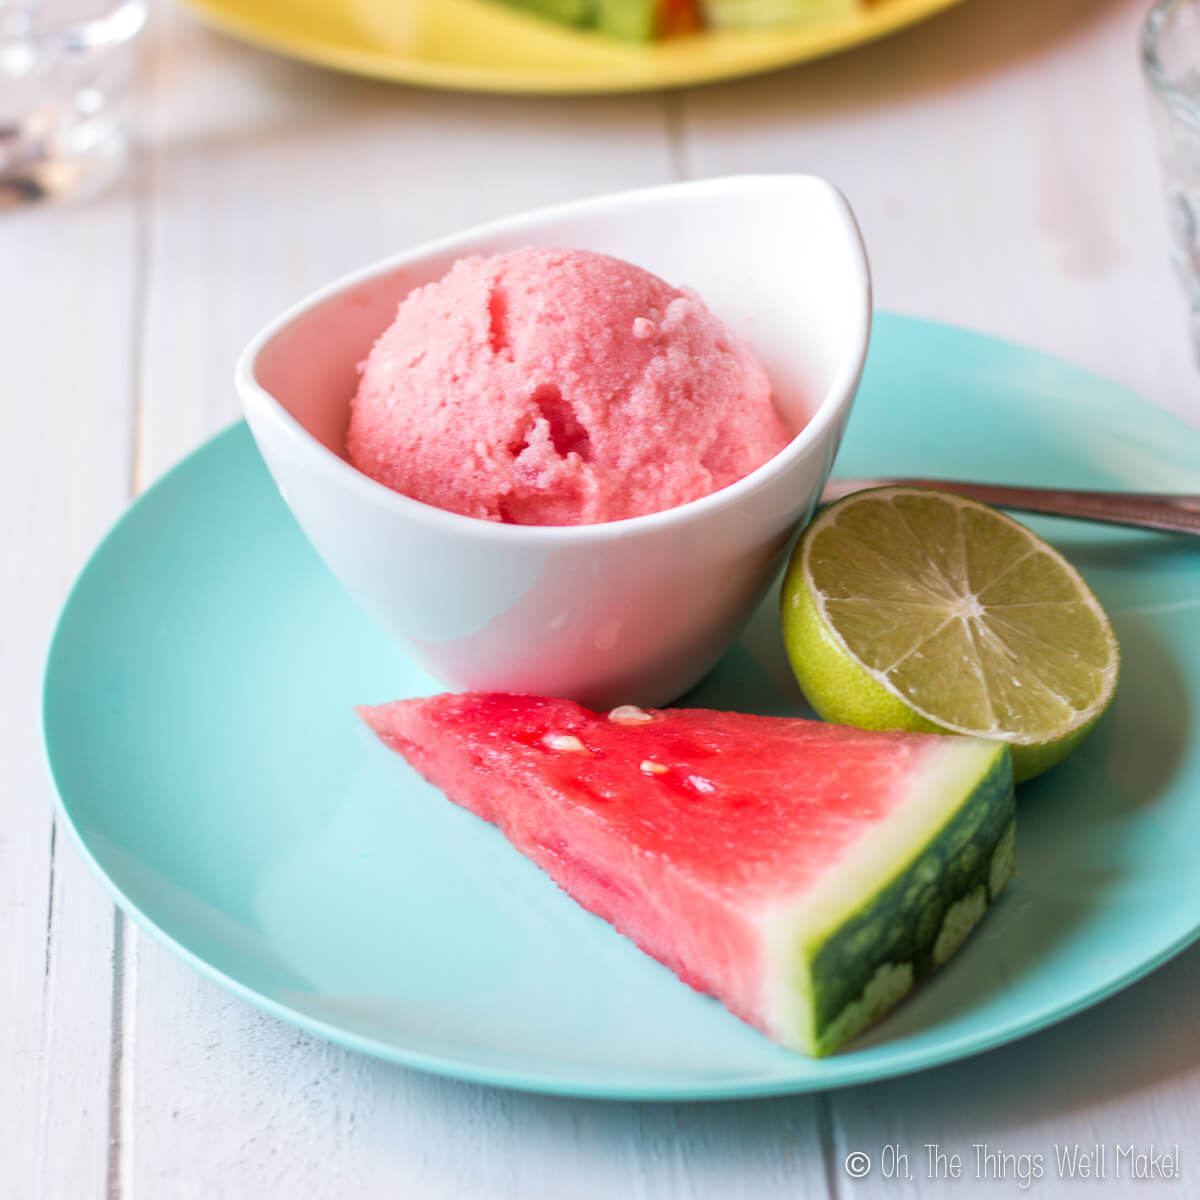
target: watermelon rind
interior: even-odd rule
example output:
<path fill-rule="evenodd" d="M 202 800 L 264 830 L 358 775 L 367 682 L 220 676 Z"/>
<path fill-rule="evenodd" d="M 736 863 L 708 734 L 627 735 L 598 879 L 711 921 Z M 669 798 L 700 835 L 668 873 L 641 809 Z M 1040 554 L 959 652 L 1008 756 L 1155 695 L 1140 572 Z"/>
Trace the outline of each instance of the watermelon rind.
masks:
<path fill-rule="evenodd" d="M 702 0 L 701 9 L 705 24 L 717 28 L 739 29 L 777 27 L 849 16 L 860 8 L 860 0 Z"/>
<path fill-rule="evenodd" d="M 594 18 L 595 26 L 600 32 L 629 41 L 649 42 L 655 37 L 658 11 L 659 6 L 657 0 L 597 0 Z"/>
<path fill-rule="evenodd" d="M 979 739 L 946 738 L 945 751 L 917 782 L 912 797 L 855 848 L 851 857 L 820 886 L 765 918 L 767 954 L 765 1012 L 769 1035 L 783 1044 L 812 1056 L 831 1054 L 899 1002 L 917 982 L 949 958 L 1007 884 L 1014 862 L 1015 804 L 1011 760 L 1007 748 Z"/>
<path fill-rule="evenodd" d="M 622 40 L 640 42 L 650 41 L 655 37 L 658 12 L 658 0 L 501 0 L 509 6 L 530 12 L 559 24 L 594 30 Z"/>
<path fill-rule="evenodd" d="M 590 24 L 593 8 L 592 0 L 501 0 L 510 7 L 524 10 L 559 24 L 579 26 Z"/>

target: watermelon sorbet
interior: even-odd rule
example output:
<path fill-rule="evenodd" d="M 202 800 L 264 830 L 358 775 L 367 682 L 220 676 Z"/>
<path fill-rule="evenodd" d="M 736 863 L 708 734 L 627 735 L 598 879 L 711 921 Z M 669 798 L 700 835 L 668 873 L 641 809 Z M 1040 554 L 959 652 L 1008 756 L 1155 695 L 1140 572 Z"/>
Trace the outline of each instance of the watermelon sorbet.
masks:
<path fill-rule="evenodd" d="M 365 360 L 345 442 L 350 463 L 379 482 L 417 500 L 466 516 L 517 524 L 572 525 L 613 521 L 671 508 L 721 489 L 755 470 L 785 446 L 794 435 L 776 411 L 765 371 L 746 345 L 730 333 L 696 295 L 618 258 L 586 251 L 538 248 L 461 260 L 440 280 L 409 293 Z"/>

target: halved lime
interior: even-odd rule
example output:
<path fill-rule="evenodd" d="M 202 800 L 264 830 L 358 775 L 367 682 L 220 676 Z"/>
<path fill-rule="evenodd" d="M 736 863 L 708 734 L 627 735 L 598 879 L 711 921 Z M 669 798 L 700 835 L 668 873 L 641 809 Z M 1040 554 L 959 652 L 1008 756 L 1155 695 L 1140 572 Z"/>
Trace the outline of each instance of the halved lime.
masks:
<path fill-rule="evenodd" d="M 1060 554 L 1024 526 L 988 506 L 948 493 L 915 488 L 887 487 L 855 493 L 821 511 L 805 531 L 791 558 L 782 589 L 783 632 L 791 664 L 806 698 L 823 719 L 862 727 L 968 734 L 1009 743 L 1017 780 L 1027 779 L 1058 763 L 1088 734 L 1110 702 L 1118 679 L 1119 648 L 1106 614 L 1080 575 Z"/>

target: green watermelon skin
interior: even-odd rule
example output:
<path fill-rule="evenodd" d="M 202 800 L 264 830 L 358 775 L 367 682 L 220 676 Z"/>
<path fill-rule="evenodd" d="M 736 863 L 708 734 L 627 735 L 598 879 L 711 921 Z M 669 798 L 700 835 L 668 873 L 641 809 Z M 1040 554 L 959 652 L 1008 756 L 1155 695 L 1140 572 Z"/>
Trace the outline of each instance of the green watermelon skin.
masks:
<path fill-rule="evenodd" d="M 411 700 L 357 710 L 374 732 L 455 802 L 499 826 L 510 842 L 588 910 L 605 919 L 694 988 L 718 997 L 731 1011 L 785 1046 L 814 1056 L 831 1053 L 893 1006 L 920 979 L 949 957 L 1007 882 L 1013 863 L 1014 796 L 1009 752 L 994 742 L 935 735 L 869 732 L 812 721 L 697 710 L 621 710 L 597 715 L 570 701 L 501 694 L 463 694 Z"/>
<path fill-rule="evenodd" d="M 622 40 L 644 42 L 652 40 L 656 36 L 659 8 L 658 0 L 501 0 L 509 6 L 531 12 L 560 24 L 592 29 Z"/>
<path fill-rule="evenodd" d="M 702 0 L 701 9 L 705 23 L 713 28 L 737 29 L 794 27 L 808 22 L 827 21 L 850 17 L 862 7 L 861 0 Z"/>
<path fill-rule="evenodd" d="M 501 0 L 509 6 L 530 12 L 559 24 L 578 26 L 588 26 L 591 22 L 594 7 L 593 0 Z"/>
<path fill-rule="evenodd" d="M 595 10 L 595 25 L 598 30 L 611 36 L 629 41 L 647 42 L 653 40 L 656 34 L 659 4 L 656 0 L 597 0 Z"/>

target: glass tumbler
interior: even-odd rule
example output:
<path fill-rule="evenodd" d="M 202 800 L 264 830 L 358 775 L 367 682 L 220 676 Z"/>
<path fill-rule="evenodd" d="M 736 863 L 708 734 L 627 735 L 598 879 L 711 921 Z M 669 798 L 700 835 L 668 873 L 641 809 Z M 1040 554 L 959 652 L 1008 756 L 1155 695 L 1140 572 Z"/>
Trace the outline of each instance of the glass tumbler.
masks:
<path fill-rule="evenodd" d="M 133 66 L 132 42 L 145 21 L 145 0 L 0 0 L 0 209 L 66 195 L 90 193 L 110 180 L 124 159 L 128 135 L 127 111 Z"/>
<path fill-rule="evenodd" d="M 1160 0 L 1151 9 L 1143 26 L 1141 52 L 1143 72 L 1150 94 L 1150 102 L 1164 178 L 1171 259 L 1190 305 L 1190 328 L 1194 353 L 1200 363 L 1200 0 Z"/>

